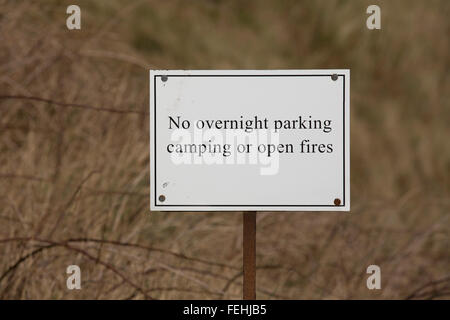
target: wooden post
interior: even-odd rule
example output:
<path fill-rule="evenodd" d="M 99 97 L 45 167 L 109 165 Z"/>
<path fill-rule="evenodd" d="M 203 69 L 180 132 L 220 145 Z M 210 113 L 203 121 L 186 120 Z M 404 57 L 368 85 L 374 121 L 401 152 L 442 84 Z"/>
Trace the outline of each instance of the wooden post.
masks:
<path fill-rule="evenodd" d="M 256 211 L 243 212 L 243 215 L 243 284 L 243 300 L 256 300 Z"/>

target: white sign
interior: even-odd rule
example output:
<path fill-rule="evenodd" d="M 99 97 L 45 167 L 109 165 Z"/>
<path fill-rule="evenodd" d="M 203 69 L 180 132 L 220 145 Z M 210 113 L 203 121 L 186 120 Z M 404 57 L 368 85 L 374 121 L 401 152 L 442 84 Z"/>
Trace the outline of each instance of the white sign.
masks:
<path fill-rule="evenodd" d="M 350 211 L 350 104 L 350 70 L 211 70 L 207 71 L 151 70 L 150 75 L 150 150 L 151 210 L 160 211 Z"/>

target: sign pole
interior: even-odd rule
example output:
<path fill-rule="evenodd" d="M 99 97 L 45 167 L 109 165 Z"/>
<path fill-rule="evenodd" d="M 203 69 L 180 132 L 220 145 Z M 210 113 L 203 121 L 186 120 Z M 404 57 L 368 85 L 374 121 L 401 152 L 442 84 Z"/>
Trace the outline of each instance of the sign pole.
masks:
<path fill-rule="evenodd" d="M 250 211 L 248 212 L 243 212 L 243 300 L 256 300 L 256 211 Z"/>

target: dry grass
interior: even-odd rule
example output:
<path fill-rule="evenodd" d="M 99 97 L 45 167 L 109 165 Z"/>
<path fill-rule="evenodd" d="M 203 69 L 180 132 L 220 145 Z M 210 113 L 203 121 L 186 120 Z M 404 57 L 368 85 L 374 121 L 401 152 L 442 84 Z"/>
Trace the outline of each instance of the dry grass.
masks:
<path fill-rule="evenodd" d="M 82 31 L 68 31 L 65 27 L 67 1 L 0 1 L 0 298 L 43 299 L 241 298 L 241 213 L 149 213 L 148 68 L 211 69 L 351 68 L 352 76 L 351 165 L 352 213 L 258 213 L 257 258 L 258 298 L 313 298 L 340 299 L 363 298 L 450 298 L 450 118 L 449 1 L 379 1 L 382 9 L 382 31 L 369 31 L 365 27 L 367 1 L 218 1 L 122 1 L 76 1 L 82 8 Z M 70 264 L 81 265 L 83 290 L 67 291 L 65 269 Z M 365 270 L 369 264 L 379 264 L 382 270 L 382 291 L 368 291 Z"/>

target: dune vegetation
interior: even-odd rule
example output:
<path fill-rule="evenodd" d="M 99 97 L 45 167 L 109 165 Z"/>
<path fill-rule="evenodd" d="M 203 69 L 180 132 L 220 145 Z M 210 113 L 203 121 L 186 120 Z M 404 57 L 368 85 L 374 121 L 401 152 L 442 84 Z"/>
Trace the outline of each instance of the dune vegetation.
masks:
<path fill-rule="evenodd" d="M 377 1 L 382 11 L 382 30 L 367 30 L 366 25 L 368 1 L 322 0 L 318 1 L 156 0 L 44 1 L 0 0 L 0 299 L 240 299 L 242 295 L 242 213 L 219 212 L 215 213 L 149 212 L 149 69 L 288 69 L 351 68 L 351 189 L 352 205 L 350 213 L 328 212 L 266 212 L 257 214 L 257 299 L 363 299 L 450 298 L 450 36 L 450 1 Z M 82 8 L 82 30 L 66 29 L 66 6 L 75 2 Z M 79 264 L 82 274 L 82 290 L 66 289 L 66 267 Z M 373 263 L 381 267 L 382 290 L 368 290 L 366 268 Z"/>

